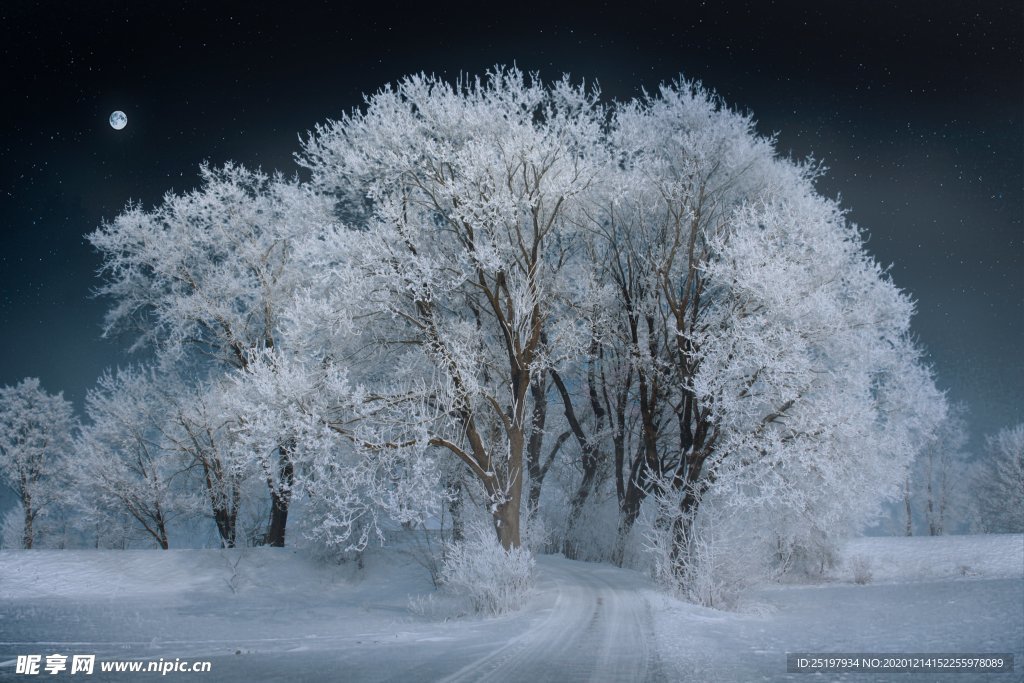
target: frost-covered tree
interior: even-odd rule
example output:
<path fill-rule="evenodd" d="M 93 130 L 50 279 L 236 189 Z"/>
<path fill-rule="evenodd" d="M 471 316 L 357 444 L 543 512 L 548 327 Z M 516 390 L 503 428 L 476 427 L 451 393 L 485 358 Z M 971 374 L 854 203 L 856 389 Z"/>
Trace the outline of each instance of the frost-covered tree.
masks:
<path fill-rule="evenodd" d="M 247 484 L 256 477 L 249 458 L 238 453 L 232 431 L 236 417 L 225 409 L 225 381 L 218 376 L 215 381 L 200 382 L 190 387 L 177 383 L 174 391 L 168 392 L 167 412 L 162 427 L 162 446 L 176 455 L 180 467 L 188 472 L 193 482 L 189 489 L 202 492 L 203 505 L 197 506 L 214 521 L 220 542 L 226 548 L 233 548 L 240 542 L 238 524 L 239 515 L 249 489 Z"/>
<path fill-rule="evenodd" d="M 904 485 L 902 505 L 903 522 L 902 526 L 908 536 L 916 532 L 931 535 L 942 535 L 962 526 L 968 517 L 966 485 L 969 473 L 966 448 L 968 439 L 964 405 L 955 405 L 950 407 L 947 417 L 920 447 L 908 472 Z"/>
<path fill-rule="evenodd" d="M 702 313 L 715 299 L 706 292 L 708 278 L 704 267 L 711 257 L 711 241 L 729 228 L 734 210 L 773 184 L 784 186 L 800 179 L 800 169 L 774 159 L 771 141 L 755 136 L 752 118 L 727 109 L 711 93 L 696 85 L 680 82 L 662 88 L 657 95 L 625 104 L 616 113 L 610 139 L 620 164 L 602 198 L 596 261 L 605 265 L 598 278 L 612 286 L 613 299 L 605 304 L 605 325 L 598 325 L 605 411 L 612 426 L 616 489 L 622 514 L 618 558 L 621 562 L 621 545 L 640 512 L 642 504 L 663 477 L 675 478 L 675 488 L 693 490 L 685 505 L 691 505 L 697 494 L 694 484 L 719 437 L 707 402 L 693 390 L 694 377 L 700 366 L 701 352 L 693 340 Z"/>
<path fill-rule="evenodd" d="M 730 110 L 701 86 L 681 82 L 662 88 L 657 95 L 619 106 L 604 137 L 616 162 L 591 187 L 585 234 L 589 264 L 578 267 L 589 287 L 586 300 L 576 302 L 590 334 L 584 361 L 557 370 L 567 377 L 561 395 L 584 461 L 611 459 L 621 513 L 620 543 L 614 559 L 622 561 L 623 542 L 651 492 L 675 491 L 679 506 L 673 526 L 678 553 L 685 551 L 687 531 L 702 501 L 715 496 L 717 509 L 774 501 L 773 519 L 790 520 L 780 534 L 795 542 L 798 527 L 807 539 L 865 520 L 876 509 L 879 490 L 891 494 L 913 450 L 944 414 L 945 403 L 908 336 L 912 305 L 864 250 L 862 238 L 835 203 L 815 193 L 816 166 L 777 158 L 771 140 L 756 135 L 751 117 Z M 585 466 L 574 501 L 584 500 L 589 471 Z"/>
<path fill-rule="evenodd" d="M 1024 533 L 1024 423 L 1012 427 L 1004 428 L 986 439 L 987 450 L 986 457 L 978 462 L 972 478 L 972 491 L 980 528 L 987 533 Z"/>
<path fill-rule="evenodd" d="M 302 498 L 305 514 L 303 529 L 307 537 L 331 552 L 361 551 L 372 537 L 383 542 L 387 520 L 399 523 L 419 523 L 436 510 L 440 498 L 440 478 L 431 461 L 419 457 L 416 448 L 397 443 L 381 446 L 379 422 L 389 419 L 379 405 L 360 387 L 351 385 L 346 370 L 324 359 L 293 357 L 277 349 L 254 354 L 244 372 L 234 373 L 224 391 L 225 415 L 231 416 L 233 458 L 275 487 L 287 485 L 277 477 L 273 458 L 282 440 L 286 441 L 295 467 L 291 495 Z"/>
<path fill-rule="evenodd" d="M 816 195 L 807 181 L 762 194 L 762 199 L 735 210 L 728 227 L 711 241 L 711 256 L 703 266 L 709 301 L 690 340 L 698 351 L 692 389 L 706 407 L 708 427 L 719 436 L 704 459 L 686 465 L 682 510 L 708 496 L 727 499 L 729 505 L 756 508 L 766 502 L 813 537 L 823 533 L 826 537 L 867 523 L 885 496 L 894 497 L 905 468 L 921 444 L 945 416 L 945 401 L 908 336 L 912 302 L 896 288 L 864 250 L 859 233 L 846 223 L 835 204 Z M 677 532 L 685 531 L 685 513 L 676 524 Z"/>
<path fill-rule="evenodd" d="M 61 499 L 58 478 L 63 462 L 70 456 L 71 444 L 77 424 L 72 404 L 63 398 L 63 394 L 52 395 L 47 393 L 36 378 L 26 378 L 16 385 L 0 387 L 0 471 L 5 481 L 17 493 L 23 512 L 22 546 L 27 549 L 32 548 L 35 541 L 34 525 L 47 508 Z"/>
<path fill-rule="evenodd" d="M 202 187 L 180 195 L 168 193 L 161 204 L 148 212 L 136 203 L 87 237 L 103 258 L 101 272 L 106 281 L 97 293 L 114 300 L 106 319 L 107 334 L 123 330 L 137 333 L 136 346 L 152 346 L 166 359 L 206 358 L 218 369 L 245 369 L 251 351 L 276 346 L 281 312 L 308 274 L 294 259 L 294 243 L 330 218 L 330 205 L 294 182 L 230 164 L 218 169 L 202 166 Z M 266 541 L 271 545 L 284 545 L 290 485 L 269 488 L 273 507 Z M 288 484 L 294 469 L 285 443 L 276 454 L 277 477 Z"/>
<path fill-rule="evenodd" d="M 165 378 L 161 378 L 152 368 L 131 367 L 104 374 L 86 396 L 86 414 L 89 421 L 81 430 L 75 444 L 75 458 L 69 464 L 69 473 L 74 483 L 74 498 L 86 521 L 99 527 L 116 524 L 122 517 L 129 517 L 140 531 L 163 549 L 169 548 L 168 528 L 170 521 L 188 507 L 180 483 L 184 470 L 180 462 L 166 446 L 163 437 L 170 401 L 164 387 Z"/>
<path fill-rule="evenodd" d="M 368 388 L 366 399 L 376 404 L 377 433 L 364 435 L 364 442 L 380 451 L 403 444 L 458 458 L 484 486 L 499 539 L 506 549 L 520 544 L 520 513 L 531 421 L 531 387 L 541 383 L 543 370 L 576 351 L 581 339 L 566 299 L 576 283 L 568 266 L 585 213 L 587 193 L 599 168 L 602 116 L 593 94 L 563 81 L 548 89 L 515 71 L 498 71 L 487 79 L 448 84 L 431 77 L 411 77 L 368 98 L 366 108 L 319 127 L 305 144 L 300 160 L 311 171 L 314 187 L 336 196 L 356 230 L 342 236 L 333 280 L 326 285 L 337 291 L 350 319 L 359 319 L 364 355 L 374 365 L 358 377 Z"/>

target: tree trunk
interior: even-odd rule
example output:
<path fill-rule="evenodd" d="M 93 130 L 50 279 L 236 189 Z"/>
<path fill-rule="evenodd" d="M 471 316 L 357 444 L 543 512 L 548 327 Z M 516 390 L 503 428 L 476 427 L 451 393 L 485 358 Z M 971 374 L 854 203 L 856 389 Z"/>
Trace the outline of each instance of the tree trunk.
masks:
<path fill-rule="evenodd" d="M 169 540 L 164 520 L 161 515 L 157 521 L 158 543 L 161 549 L 165 550 L 169 550 Z"/>
<path fill-rule="evenodd" d="M 279 470 L 280 474 L 280 484 L 275 487 L 271 481 L 271 492 L 272 504 L 269 528 L 266 537 L 266 544 L 272 547 L 284 547 L 287 521 L 292 487 L 294 480 L 294 467 L 287 448 L 283 447 L 280 450 Z"/>
<path fill-rule="evenodd" d="M 527 500 L 528 507 L 527 512 L 528 519 L 531 524 L 534 520 L 539 512 L 542 479 L 533 477 L 534 467 L 530 467 L 531 474 L 530 483 Z"/>
<path fill-rule="evenodd" d="M 909 476 L 905 479 L 904 486 L 904 499 L 906 520 L 905 531 L 905 536 L 913 536 L 913 531 L 912 512 L 910 496 L 910 481 Z"/>
<path fill-rule="evenodd" d="M 570 502 L 570 509 L 565 539 L 563 545 L 563 554 L 570 559 L 578 559 L 578 549 L 573 539 L 574 530 L 585 503 L 594 486 L 601 455 L 597 444 L 587 436 L 577 416 L 568 390 L 558 373 L 551 371 L 553 381 L 563 400 L 564 413 L 581 451 L 582 480 Z M 588 365 L 587 382 L 590 406 L 595 422 L 594 431 L 599 433 L 604 430 L 605 410 L 600 401 L 593 361 Z M 597 354 L 597 343 L 595 339 L 591 345 L 590 353 L 592 358 Z"/>
<path fill-rule="evenodd" d="M 240 492 L 237 485 L 223 473 L 223 467 L 216 467 L 216 477 L 211 470 L 211 466 L 204 460 L 202 464 L 209 499 L 215 522 L 223 548 L 234 548 L 236 544 L 236 534 L 237 514 L 240 501 Z"/>
<path fill-rule="evenodd" d="M 934 454 L 930 450 L 927 457 L 927 465 L 926 474 L 927 478 L 926 489 L 926 513 L 929 530 L 929 535 L 933 536 L 938 535 L 937 522 L 934 507 L 933 470 Z"/>
<path fill-rule="evenodd" d="M 220 506 L 213 509 L 215 521 L 223 548 L 231 548 L 235 547 L 234 515 L 228 510 L 227 506 Z"/>
<path fill-rule="evenodd" d="M 639 515 L 642 501 L 642 497 L 637 495 L 630 495 L 630 491 L 639 490 L 635 487 L 631 487 L 627 490 L 627 494 L 620 518 L 616 543 L 612 559 L 614 564 L 621 567 L 624 562 L 625 548 L 628 537 Z"/>
<path fill-rule="evenodd" d="M 463 486 L 460 474 L 451 485 L 453 495 L 448 504 L 448 508 L 452 519 L 452 542 L 457 543 L 463 541 L 465 537 L 463 513 Z"/>
<path fill-rule="evenodd" d="M 276 492 L 272 492 L 272 505 L 271 510 L 270 523 L 266 537 L 266 545 L 273 547 L 284 547 L 289 503 L 290 503 L 289 496 Z"/>
<path fill-rule="evenodd" d="M 492 514 L 499 542 L 506 551 L 521 547 L 520 519 L 523 485 L 523 455 L 525 438 L 520 418 L 518 426 L 509 431 L 509 454 L 507 471 L 508 485 L 499 490 L 491 491 L 492 496 L 501 495 L 501 501 L 493 509 Z M 525 391 L 519 394 L 521 401 L 525 396 Z"/>
<path fill-rule="evenodd" d="M 691 481 L 686 484 L 687 489 L 679 506 L 679 513 L 672 522 L 672 545 L 670 553 L 673 573 L 677 581 L 682 582 L 685 578 L 684 574 L 687 558 L 690 551 L 690 546 L 689 542 L 697 509 L 700 501 L 700 496 L 694 492 L 694 487 L 698 487 L 697 482 Z M 705 490 L 700 488 L 700 494 Z"/>
<path fill-rule="evenodd" d="M 628 478 L 624 483 L 625 491 L 620 503 L 620 516 L 617 543 L 613 555 L 613 562 L 620 567 L 624 563 L 625 544 L 629 534 L 639 516 L 643 502 L 647 494 L 647 475 L 643 465 L 643 444 L 641 444 L 639 453 L 635 456 L 631 465 Z"/>
<path fill-rule="evenodd" d="M 527 465 L 530 476 L 530 483 L 528 495 L 528 516 L 531 521 L 536 514 L 538 509 L 544 474 L 541 461 L 547 410 L 546 381 L 546 370 L 542 370 L 530 383 L 530 393 L 533 400 L 532 418 L 529 438 L 527 444 Z"/>
<path fill-rule="evenodd" d="M 677 583 L 681 586 L 685 578 L 685 567 L 688 554 L 690 550 L 689 543 L 690 533 L 692 526 L 692 518 L 680 516 L 674 519 L 672 525 L 672 543 L 670 554 L 672 573 Z"/>
<path fill-rule="evenodd" d="M 34 513 L 32 509 L 32 502 L 31 495 L 27 493 L 23 493 L 22 499 L 24 514 L 23 545 L 23 549 L 32 549 L 33 545 L 33 527 Z"/>
<path fill-rule="evenodd" d="M 506 502 L 496 507 L 493 515 L 493 519 L 499 542 L 506 551 L 519 548 L 521 544 L 520 531 L 520 496 L 513 496 Z"/>
<path fill-rule="evenodd" d="M 584 473 L 583 478 L 571 501 L 565 539 L 563 545 L 563 555 L 569 559 L 578 559 L 579 549 L 573 537 L 576 526 L 582 513 L 583 508 L 592 491 L 597 472 L 597 463 L 596 459 L 584 457 Z"/>

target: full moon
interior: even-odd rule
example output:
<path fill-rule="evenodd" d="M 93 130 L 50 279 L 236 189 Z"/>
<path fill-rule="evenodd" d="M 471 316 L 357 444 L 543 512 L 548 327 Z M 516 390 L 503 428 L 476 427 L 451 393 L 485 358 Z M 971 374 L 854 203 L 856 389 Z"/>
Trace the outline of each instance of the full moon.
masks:
<path fill-rule="evenodd" d="M 109 123 L 112 128 L 116 130 L 122 130 L 127 124 L 127 115 L 122 111 L 118 110 L 111 113 L 109 117 Z"/>

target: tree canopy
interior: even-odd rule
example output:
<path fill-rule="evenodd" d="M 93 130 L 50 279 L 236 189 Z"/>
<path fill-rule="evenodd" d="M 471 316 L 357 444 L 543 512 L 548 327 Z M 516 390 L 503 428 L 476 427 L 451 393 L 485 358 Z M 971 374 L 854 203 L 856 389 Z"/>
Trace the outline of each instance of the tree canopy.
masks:
<path fill-rule="evenodd" d="M 568 77 L 548 85 L 515 69 L 498 68 L 483 77 L 450 83 L 433 76 L 411 76 L 366 98 L 365 106 L 314 128 L 296 157 L 308 180 L 269 177 L 233 164 L 203 170 L 202 187 L 147 210 L 134 204 L 88 237 L 103 258 L 101 293 L 111 299 L 108 330 L 131 328 L 173 370 L 219 388 L 217 424 L 229 425 L 230 451 L 269 486 L 280 542 L 293 493 L 308 503 L 310 534 L 332 544 L 360 546 L 388 520 L 421 521 L 468 494 L 483 503 L 505 549 L 523 544 L 521 525 L 548 516 L 567 555 L 582 554 L 584 511 L 611 499 L 614 512 L 596 552 L 622 563 L 628 538 L 650 499 L 661 501 L 650 527 L 665 540 L 672 575 L 682 579 L 692 565 L 697 530 L 743 509 L 785 553 L 865 521 L 898 485 L 918 445 L 945 417 L 945 401 L 910 334 L 913 304 L 868 253 L 861 233 L 837 203 L 814 190 L 820 166 L 781 157 L 747 114 L 732 110 L 702 85 L 680 80 L 629 102 L 611 103 Z"/>

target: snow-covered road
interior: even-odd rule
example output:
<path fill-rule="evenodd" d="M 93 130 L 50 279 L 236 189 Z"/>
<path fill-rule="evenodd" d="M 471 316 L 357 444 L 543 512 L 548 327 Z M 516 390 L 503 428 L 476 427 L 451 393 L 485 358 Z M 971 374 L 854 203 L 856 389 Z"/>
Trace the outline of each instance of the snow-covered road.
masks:
<path fill-rule="evenodd" d="M 638 576 L 602 565 L 571 562 L 555 558 L 542 558 L 538 598 L 549 605 L 536 613 L 528 628 L 494 651 L 464 666 L 444 679 L 453 683 L 485 680 L 558 681 L 651 681 L 666 680 L 658 658 L 649 603 L 643 593 L 637 591 Z"/>

